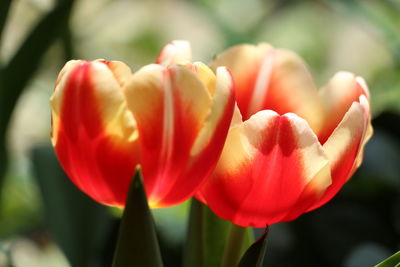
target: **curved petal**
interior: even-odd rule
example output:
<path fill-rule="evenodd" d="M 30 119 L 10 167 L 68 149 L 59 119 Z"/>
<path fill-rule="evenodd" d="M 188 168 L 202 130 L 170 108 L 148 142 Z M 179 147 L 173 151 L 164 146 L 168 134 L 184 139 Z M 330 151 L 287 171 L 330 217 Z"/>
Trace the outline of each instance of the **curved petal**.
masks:
<path fill-rule="evenodd" d="M 295 53 L 286 50 L 276 49 L 267 44 L 263 43 L 257 46 L 249 45 L 239 45 L 231 48 L 216 57 L 212 64 L 213 69 L 219 66 L 226 66 L 231 70 L 234 78 L 237 90 L 237 99 L 238 105 L 245 120 L 260 110 L 269 109 L 273 110 L 280 114 L 291 112 L 298 114 L 300 117 L 305 118 L 315 132 L 319 131 L 322 120 L 322 107 L 318 95 L 318 91 L 307 68 L 304 63 Z"/>
<path fill-rule="evenodd" d="M 320 142 L 323 144 L 329 137 L 342 120 L 344 115 L 349 109 L 353 102 L 358 101 L 360 96 L 364 95 L 368 100 L 369 96 L 369 92 L 365 82 L 362 78 L 348 72 L 337 72 L 331 79 L 320 91 L 320 97 L 324 107 L 325 115 L 324 124 L 321 131 L 318 134 Z"/>
<path fill-rule="evenodd" d="M 91 62 L 81 61 L 70 61 L 61 72 L 51 99 L 52 111 L 52 142 L 59 160 L 70 179 L 83 191 L 97 201 L 108 205 L 123 206 L 131 179 L 134 173 L 136 164 L 140 161 L 137 149 L 137 136 L 134 119 L 127 109 L 123 94 L 120 85 L 123 73 L 128 67 L 120 62 L 95 61 Z M 115 73 L 109 65 L 119 69 Z"/>
<path fill-rule="evenodd" d="M 369 138 L 368 125 L 368 119 L 365 108 L 368 103 L 363 94 L 360 98 L 360 102 L 353 102 L 353 103 L 341 122 L 323 146 L 324 151 L 328 156 L 331 162 L 331 166 L 332 184 L 327 189 L 323 196 L 310 210 L 318 208 L 333 198 L 352 175 L 358 166 L 357 162 L 357 158 L 362 156 L 363 147 Z"/>
<path fill-rule="evenodd" d="M 368 99 L 363 95 L 361 95 L 360 98 L 360 103 L 363 108 L 364 114 L 364 118 L 367 123 L 365 132 L 362 143 L 360 147 L 360 150 L 357 157 L 355 167 L 357 168 L 361 165 L 364 153 L 364 149 L 367 142 L 369 141 L 373 134 L 373 128 L 371 122 L 371 113 Z"/>
<path fill-rule="evenodd" d="M 180 40 L 174 40 L 166 45 L 162 50 L 158 56 L 155 63 L 160 64 L 166 66 L 173 65 L 171 64 L 176 64 L 190 62 L 192 58 L 191 49 L 190 43 L 186 41 Z"/>
<path fill-rule="evenodd" d="M 214 73 L 208 66 L 201 62 L 195 62 L 192 64 L 186 64 L 186 66 L 195 72 L 200 80 L 201 80 L 208 90 L 211 96 L 213 96 L 215 92 L 216 88 L 216 76 Z"/>
<path fill-rule="evenodd" d="M 223 87 L 225 81 L 217 85 L 217 91 L 214 97 L 221 106 L 212 107 L 212 97 L 203 83 L 191 69 L 182 65 L 173 65 L 167 68 L 159 65 L 150 65 L 138 71 L 129 82 L 125 90 L 128 106 L 134 115 L 138 125 L 140 144 L 142 155 L 142 166 L 146 190 L 151 207 L 158 207 L 169 206 L 183 201 L 190 197 L 205 178 L 204 173 L 209 173 L 215 165 L 223 144 L 224 134 L 227 130 L 230 122 L 228 105 L 233 107 L 231 96 L 232 92 L 231 86 Z M 204 157 L 203 152 L 210 149 L 210 145 L 215 146 L 207 153 L 210 159 L 206 161 L 201 161 L 202 169 L 198 175 L 191 170 L 200 168 L 194 165 L 198 161 L 197 157 Z M 223 74 L 217 81 L 226 80 Z M 215 109 L 212 115 L 210 109 Z M 189 172 L 193 176 L 188 176 Z"/>
<path fill-rule="evenodd" d="M 230 129 L 225 146 L 214 173 L 201 188 L 198 194 L 199 199 L 205 201 L 216 214 L 221 217 L 242 226 L 263 227 L 268 224 L 294 219 L 303 213 L 320 198 L 322 194 L 330 184 L 329 161 L 315 135 L 310 128 L 306 121 L 294 114 L 287 114 L 280 116 L 272 111 L 260 111 L 242 124 Z"/>
<path fill-rule="evenodd" d="M 232 118 L 235 104 L 235 97 L 232 77 L 226 68 L 221 67 L 217 69 L 215 85 L 216 91 L 213 97 L 213 101 L 212 106 L 202 127 L 199 132 L 190 152 L 190 158 L 184 175 L 187 179 L 181 179 L 175 187 L 192 188 L 197 188 L 201 185 L 198 181 L 204 182 L 210 175 L 214 169 L 223 148 Z M 193 192 L 184 197 L 178 190 L 171 190 L 164 198 L 164 203 L 177 203 L 192 196 Z"/>

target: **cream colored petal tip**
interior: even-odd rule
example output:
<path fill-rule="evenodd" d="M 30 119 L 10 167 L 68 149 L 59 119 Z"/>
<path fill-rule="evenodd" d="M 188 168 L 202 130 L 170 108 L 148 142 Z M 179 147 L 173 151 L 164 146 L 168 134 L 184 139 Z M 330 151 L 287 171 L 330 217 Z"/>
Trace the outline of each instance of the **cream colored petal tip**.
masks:
<path fill-rule="evenodd" d="M 192 58 L 192 55 L 190 43 L 188 41 L 180 40 L 175 40 L 166 45 L 162 50 L 159 55 L 156 62 L 159 64 L 166 66 L 173 64 L 177 64 L 181 63 L 190 62 Z"/>

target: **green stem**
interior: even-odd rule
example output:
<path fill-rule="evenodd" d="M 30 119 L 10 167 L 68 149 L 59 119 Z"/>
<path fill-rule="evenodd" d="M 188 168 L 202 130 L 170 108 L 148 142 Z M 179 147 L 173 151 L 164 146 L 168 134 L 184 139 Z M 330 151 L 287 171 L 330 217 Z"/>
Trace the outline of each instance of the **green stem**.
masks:
<path fill-rule="evenodd" d="M 231 224 L 231 226 L 228 238 L 227 244 L 225 248 L 224 253 L 222 264 L 223 267 L 237 266 L 238 263 L 242 255 L 243 250 L 243 246 L 245 241 L 247 230 L 247 228 L 238 226 L 234 224 Z"/>
<path fill-rule="evenodd" d="M 200 267 L 204 266 L 204 260 L 203 262 L 204 254 L 204 250 L 203 250 L 205 239 L 204 241 L 203 228 L 203 204 L 194 198 L 191 201 L 188 227 L 187 238 L 184 250 L 183 266 L 188 267 Z"/>
<path fill-rule="evenodd" d="M 229 231 L 232 227 L 231 223 L 218 217 L 211 211 L 209 207 L 203 204 L 196 199 L 192 199 L 188 228 L 187 239 L 184 252 L 184 267 L 218 267 L 222 266 L 224 252 L 226 248 L 228 240 L 233 239 L 231 242 L 236 239 L 232 236 L 239 237 L 236 227 L 234 232 L 237 233 L 230 237 L 229 236 Z M 250 239 L 247 235 L 244 240 L 248 241 Z"/>

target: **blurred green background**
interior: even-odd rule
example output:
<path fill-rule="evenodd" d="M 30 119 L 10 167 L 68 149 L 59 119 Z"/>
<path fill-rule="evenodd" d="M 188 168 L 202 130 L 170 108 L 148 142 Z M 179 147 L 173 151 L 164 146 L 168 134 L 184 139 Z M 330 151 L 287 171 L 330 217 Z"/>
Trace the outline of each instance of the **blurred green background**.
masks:
<path fill-rule="evenodd" d="M 50 121 L 49 100 L 57 74 L 65 62 L 72 58 L 122 60 L 135 70 L 145 64 L 152 63 L 163 45 L 174 39 L 184 39 L 191 42 L 195 60 L 210 61 L 215 54 L 234 44 L 266 41 L 277 47 L 292 49 L 302 56 L 309 66 L 320 87 L 336 72 L 343 69 L 365 77 L 371 92 L 375 134 L 367 146 L 363 165 L 353 178 L 331 202 L 318 210 L 304 215 L 294 222 L 275 225 L 271 227 L 265 266 L 334 266 L 357 267 L 372 266 L 400 249 L 400 2 L 396 0 L 327 0 L 323 1 L 263 0 L 132 1 L 126 0 L 0 0 L 0 266 L 35 267 L 74 266 L 110 266 L 117 230 L 120 211 L 100 206 L 78 191 L 65 176 L 59 167 L 49 143 Z M 154 211 L 165 266 L 180 266 L 185 233 L 188 203 L 176 207 Z"/>

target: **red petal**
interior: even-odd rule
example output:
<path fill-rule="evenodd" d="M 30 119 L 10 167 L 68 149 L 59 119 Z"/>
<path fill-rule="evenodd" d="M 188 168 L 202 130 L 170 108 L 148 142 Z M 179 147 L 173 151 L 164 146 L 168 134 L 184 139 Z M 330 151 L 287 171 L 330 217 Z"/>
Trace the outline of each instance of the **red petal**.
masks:
<path fill-rule="evenodd" d="M 368 120 L 363 105 L 368 105 L 368 101 L 366 99 L 360 100 L 362 104 L 358 102 L 354 102 L 338 126 L 323 146 L 325 152 L 330 159 L 331 165 L 332 184 L 327 189 L 322 198 L 314 205 L 309 209 L 312 210 L 318 208 L 333 198 L 353 174 L 359 164 L 357 164 L 357 158 L 362 154 L 362 150 L 366 142 L 370 136 L 366 135 L 368 126 Z M 366 97 L 361 96 L 361 99 Z"/>
<path fill-rule="evenodd" d="M 102 62 L 88 62 L 76 61 L 68 65 L 68 70 L 63 71 L 52 98 L 52 115 L 55 126 L 52 131 L 53 143 L 57 155 L 61 164 L 69 177 L 79 188 L 97 201 L 109 205 L 123 206 L 131 179 L 134 173 L 135 167 L 138 162 L 137 146 L 135 140 L 128 141 L 126 135 L 134 135 L 135 130 L 132 125 L 124 124 L 118 124 L 108 127 L 110 120 L 120 121 L 119 117 L 127 116 L 124 112 L 124 105 L 123 96 L 117 81 L 113 78 L 113 74 Z M 108 105 L 121 107 L 113 111 L 109 109 Z"/>
<path fill-rule="evenodd" d="M 128 106 L 136 118 L 139 132 L 142 157 L 142 166 L 145 184 L 149 202 L 152 207 L 158 207 L 169 206 L 183 201 L 190 197 L 216 164 L 217 158 L 222 148 L 232 115 L 227 111 L 222 114 L 222 122 L 217 123 L 211 128 L 211 135 L 200 142 L 198 151 L 192 151 L 197 139 L 206 122 L 211 108 L 213 100 L 204 84 L 193 71 L 186 67 L 176 65 L 166 68 L 156 65 L 152 65 L 144 68 L 135 74 L 127 87 L 126 93 Z M 233 96 L 228 101 L 233 110 Z M 201 171 L 197 172 L 198 164 L 203 164 Z M 206 156 L 209 160 L 203 160 Z"/>
<path fill-rule="evenodd" d="M 231 128 L 223 152 L 213 175 L 201 189 L 198 194 L 199 200 L 204 200 L 217 215 L 242 226 L 263 227 L 268 224 L 294 219 L 303 213 L 320 198 L 322 193 L 330 183 L 329 163 L 315 135 L 304 120 L 293 114 L 287 114 L 282 117 L 271 111 L 261 111 L 239 126 Z"/>
<path fill-rule="evenodd" d="M 218 56 L 213 63 L 213 68 L 220 66 L 226 66 L 231 70 L 236 84 L 237 92 L 237 101 L 244 120 L 248 119 L 252 115 L 258 111 L 268 109 L 273 110 L 280 114 L 292 112 L 307 120 L 313 130 L 317 132 L 321 125 L 323 117 L 322 106 L 318 97 L 318 91 L 306 66 L 302 60 L 295 54 L 289 51 L 280 49 L 275 49 L 267 44 L 259 44 L 258 46 L 246 45 L 241 45 L 233 47 Z"/>
<path fill-rule="evenodd" d="M 191 50 L 190 43 L 186 41 L 178 40 L 174 40 L 166 45 L 162 50 L 158 56 L 155 63 L 160 64 L 166 66 L 173 65 L 171 64 L 176 64 L 190 62 L 192 57 L 191 54 Z"/>
<path fill-rule="evenodd" d="M 326 113 L 323 127 L 318 134 L 320 141 L 323 145 L 342 120 L 344 116 L 349 109 L 353 102 L 358 102 L 360 96 L 363 95 L 369 97 L 368 89 L 363 79 L 354 75 L 354 74 L 347 72 L 338 72 L 320 91 L 320 96 Z"/>

